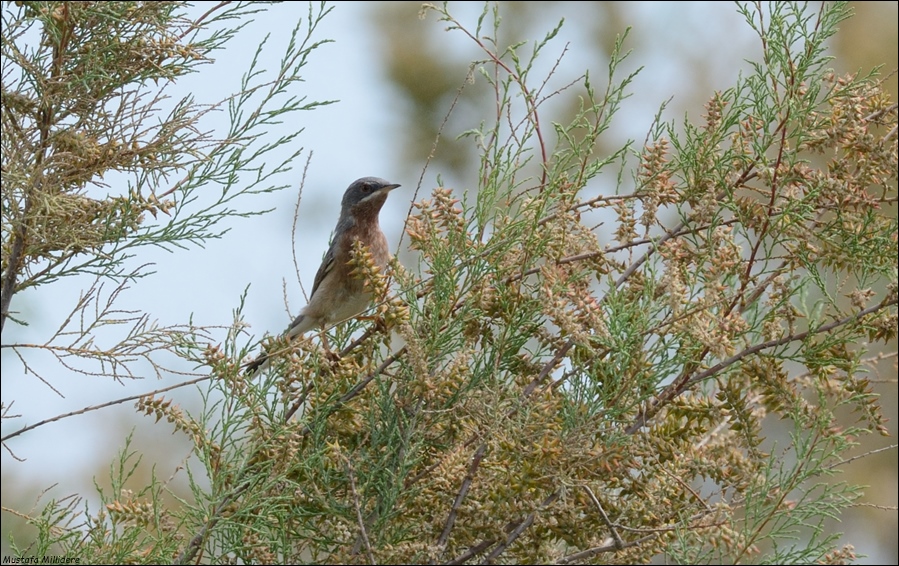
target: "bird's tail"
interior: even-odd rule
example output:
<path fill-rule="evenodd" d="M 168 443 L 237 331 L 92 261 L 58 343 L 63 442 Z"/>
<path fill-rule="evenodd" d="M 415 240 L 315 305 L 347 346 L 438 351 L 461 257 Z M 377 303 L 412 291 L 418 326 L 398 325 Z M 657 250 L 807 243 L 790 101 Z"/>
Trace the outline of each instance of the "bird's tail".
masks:
<path fill-rule="evenodd" d="M 250 376 L 255 376 L 256 373 L 267 367 L 269 361 L 269 357 L 267 353 L 263 352 L 245 368 L 245 375 Z"/>
<path fill-rule="evenodd" d="M 312 319 L 307 320 L 305 315 L 299 314 L 293 321 L 285 332 L 285 335 L 289 338 L 293 338 L 306 332 L 311 326 Z M 267 367 L 269 361 L 269 357 L 267 353 L 263 352 L 245 368 L 245 375 L 250 376 L 254 376 L 259 371 Z"/>
<path fill-rule="evenodd" d="M 304 333 L 312 327 L 312 319 L 308 320 L 304 314 L 300 314 L 294 319 L 285 332 L 285 333 L 290 339 Z"/>

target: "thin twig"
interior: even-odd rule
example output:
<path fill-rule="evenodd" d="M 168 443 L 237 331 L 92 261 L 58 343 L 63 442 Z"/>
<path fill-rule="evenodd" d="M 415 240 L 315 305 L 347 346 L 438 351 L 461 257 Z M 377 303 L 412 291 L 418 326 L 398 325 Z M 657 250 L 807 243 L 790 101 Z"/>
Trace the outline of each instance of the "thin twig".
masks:
<path fill-rule="evenodd" d="M 875 504 L 866 502 L 857 502 L 848 505 L 848 507 L 861 507 L 872 508 L 880 510 L 889 511 L 895 511 L 899 510 L 899 506 L 891 505 L 893 506 Z"/>
<path fill-rule="evenodd" d="M 664 466 L 659 466 L 658 469 L 668 476 L 670 478 L 674 480 L 685 489 L 691 493 L 695 499 L 705 507 L 705 510 L 711 512 L 712 508 L 708 504 L 689 484 L 675 474 L 664 468 Z M 725 421 L 720 424 L 723 425 Z"/>
<path fill-rule="evenodd" d="M 614 525 L 610 520 L 603 508 L 598 499 L 589 486 L 583 485 L 584 490 L 588 493 L 593 502 L 597 508 L 602 521 L 610 531 L 614 540 L 614 545 L 616 549 L 623 549 L 625 544 Z"/>
<path fill-rule="evenodd" d="M 250 487 L 248 482 L 242 485 L 230 494 L 224 497 L 206 522 L 200 530 L 188 543 L 180 554 L 174 559 L 174 564 L 183 564 L 187 561 L 192 559 L 202 547 L 208 533 L 217 523 L 220 520 L 225 509 L 245 491 Z"/>
<path fill-rule="evenodd" d="M 749 347 L 709 368 L 692 376 L 688 373 L 684 375 L 673 383 L 654 400 L 650 404 L 625 431 L 628 434 L 633 434 L 642 427 L 660 410 L 663 405 L 678 395 L 691 385 L 697 383 L 717 374 L 723 370 L 749 356 L 764 350 L 784 345 L 792 342 L 805 340 L 807 337 L 827 332 L 860 319 L 868 315 L 897 304 L 897 299 L 891 299 L 815 329 L 789 335 L 779 339 L 771 340 Z"/>
<path fill-rule="evenodd" d="M 308 172 L 314 152 L 310 151 L 305 164 L 301 177 L 293 216 L 293 220 L 291 230 L 291 249 L 296 278 L 300 286 L 301 291 L 308 304 L 308 297 L 303 284 L 297 259 L 298 255 L 296 247 L 297 238 L 296 234 L 302 197 L 305 187 Z"/>
<path fill-rule="evenodd" d="M 836 467 L 848 464 L 856 460 L 863 458 L 882 452 L 890 450 L 896 450 L 899 444 L 893 444 L 888 446 L 872 450 L 866 452 L 840 461 L 830 465 L 824 468 L 828 470 L 836 468 Z"/>
<path fill-rule="evenodd" d="M 482 564 L 489 564 L 500 555 L 532 525 L 536 518 L 537 512 L 549 506 L 557 500 L 561 495 L 561 490 L 557 490 L 551 494 L 540 504 L 539 508 L 533 511 L 511 531 L 507 539 L 496 546 L 482 562 Z M 511 523 L 508 527 L 515 523 Z"/>
<path fill-rule="evenodd" d="M 450 561 L 443 563 L 446 565 L 454 565 L 463 564 L 470 558 L 479 554 L 488 548 L 497 541 L 494 539 L 488 539 L 471 547 L 463 553 Z"/>
<path fill-rule="evenodd" d="M 446 520 L 444 528 L 437 542 L 437 547 L 441 550 L 441 554 L 446 545 L 462 502 L 468 493 L 474 477 L 486 450 L 486 444 L 481 444 L 473 456 L 471 463 L 455 500 Z M 432 564 L 436 561 L 432 560 Z"/>
<path fill-rule="evenodd" d="M 609 552 L 613 552 L 619 550 L 637 546 L 652 539 L 657 538 L 658 535 L 652 534 L 640 538 L 630 542 L 624 543 L 622 547 L 618 548 L 616 544 L 605 545 L 588 549 L 564 557 L 555 562 L 558 564 L 570 564 L 580 560 L 590 558 L 598 554 Z"/>
<path fill-rule="evenodd" d="M 376 564 L 365 524 L 363 517 L 355 482 L 354 472 L 352 464 L 348 457 L 340 454 L 346 463 L 353 501 L 360 530 L 360 535 L 363 541 L 370 564 Z"/>
<path fill-rule="evenodd" d="M 44 425 L 70 417 L 96 410 L 140 399 L 147 396 L 152 396 L 172 390 L 202 382 L 211 378 L 211 376 L 204 376 L 189 381 L 148 392 L 118 399 L 97 405 L 83 408 L 79 410 L 59 415 L 22 428 L 1 438 L 0 441 L 5 442 L 10 439 L 24 433 Z"/>
<path fill-rule="evenodd" d="M 209 16 L 216 11 L 233 2 L 230 0 L 224 0 L 208 10 L 196 20 L 192 22 L 190 26 L 177 38 L 177 42 L 183 39 L 192 31 L 200 28 L 200 24 Z"/>
<path fill-rule="evenodd" d="M 894 103 L 886 107 L 876 111 L 863 118 L 863 121 L 867 122 L 878 118 L 885 114 L 895 111 L 899 107 L 899 103 Z"/>
<path fill-rule="evenodd" d="M 436 154 L 437 147 L 443 131 L 460 99 L 463 91 L 468 83 L 468 77 L 465 79 L 457 90 L 448 110 L 444 116 L 443 120 L 438 128 L 430 151 L 426 159 L 410 202 L 409 208 L 407 211 L 397 248 L 397 252 L 401 247 L 402 243 L 405 236 L 409 218 L 410 218 L 427 170 L 432 160 Z M 468 72 L 473 72 L 473 69 Z"/>
<path fill-rule="evenodd" d="M 406 352 L 406 346 L 402 346 L 399 350 L 385 359 L 379 367 L 374 370 L 365 378 L 361 381 L 349 391 L 339 398 L 331 409 L 330 414 L 340 409 L 343 405 L 361 392 L 373 379 L 379 375 L 386 369 L 400 358 Z"/>
<path fill-rule="evenodd" d="M 460 31 L 466 35 L 480 48 L 484 51 L 493 62 L 497 66 L 503 69 L 515 82 L 522 90 L 522 95 L 526 106 L 528 106 L 528 114 L 532 115 L 535 134 L 537 135 L 538 143 L 541 151 L 542 175 L 540 186 L 545 188 L 548 169 L 545 165 L 548 162 L 546 145 L 543 138 L 539 120 L 539 115 L 537 111 L 537 103 L 524 81 L 492 51 L 482 42 L 480 38 L 472 34 L 467 28 L 444 12 L 445 17 L 457 26 Z"/>

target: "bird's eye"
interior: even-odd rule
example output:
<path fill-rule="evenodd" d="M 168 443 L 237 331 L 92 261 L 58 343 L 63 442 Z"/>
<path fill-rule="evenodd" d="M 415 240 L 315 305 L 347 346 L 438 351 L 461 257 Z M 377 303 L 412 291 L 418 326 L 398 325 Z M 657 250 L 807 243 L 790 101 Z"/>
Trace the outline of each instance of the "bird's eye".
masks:
<path fill-rule="evenodd" d="M 370 192 L 373 186 L 367 183 L 365 184 L 363 184 L 361 188 L 362 188 L 363 192 Z"/>

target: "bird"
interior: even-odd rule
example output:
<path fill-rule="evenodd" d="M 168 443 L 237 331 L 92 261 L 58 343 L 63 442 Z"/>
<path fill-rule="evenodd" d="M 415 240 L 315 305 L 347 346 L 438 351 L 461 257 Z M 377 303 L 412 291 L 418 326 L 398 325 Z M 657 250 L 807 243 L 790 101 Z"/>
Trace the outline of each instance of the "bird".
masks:
<path fill-rule="evenodd" d="M 379 214 L 390 191 L 402 186 L 377 177 L 363 177 L 351 183 L 343 194 L 339 218 L 329 247 L 316 274 L 307 304 L 284 332 L 285 337 L 294 338 L 314 328 L 322 330 L 359 314 L 371 303 L 373 297 L 365 290 L 363 281 L 351 274 L 353 269 L 350 265 L 352 244 L 357 240 L 365 244 L 376 265 L 384 270 L 390 258 L 387 240 L 380 227 Z M 268 353 L 262 353 L 246 367 L 246 375 L 254 374 L 269 362 Z"/>

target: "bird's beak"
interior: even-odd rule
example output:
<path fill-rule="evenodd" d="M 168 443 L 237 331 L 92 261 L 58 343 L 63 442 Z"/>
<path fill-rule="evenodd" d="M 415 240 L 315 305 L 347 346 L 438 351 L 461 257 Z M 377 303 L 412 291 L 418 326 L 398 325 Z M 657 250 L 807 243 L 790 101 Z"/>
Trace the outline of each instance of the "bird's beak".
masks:
<path fill-rule="evenodd" d="M 386 185 L 382 187 L 378 191 L 389 192 L 401 186 L 400 184 L 389 184 L 391 185 Z"/>

